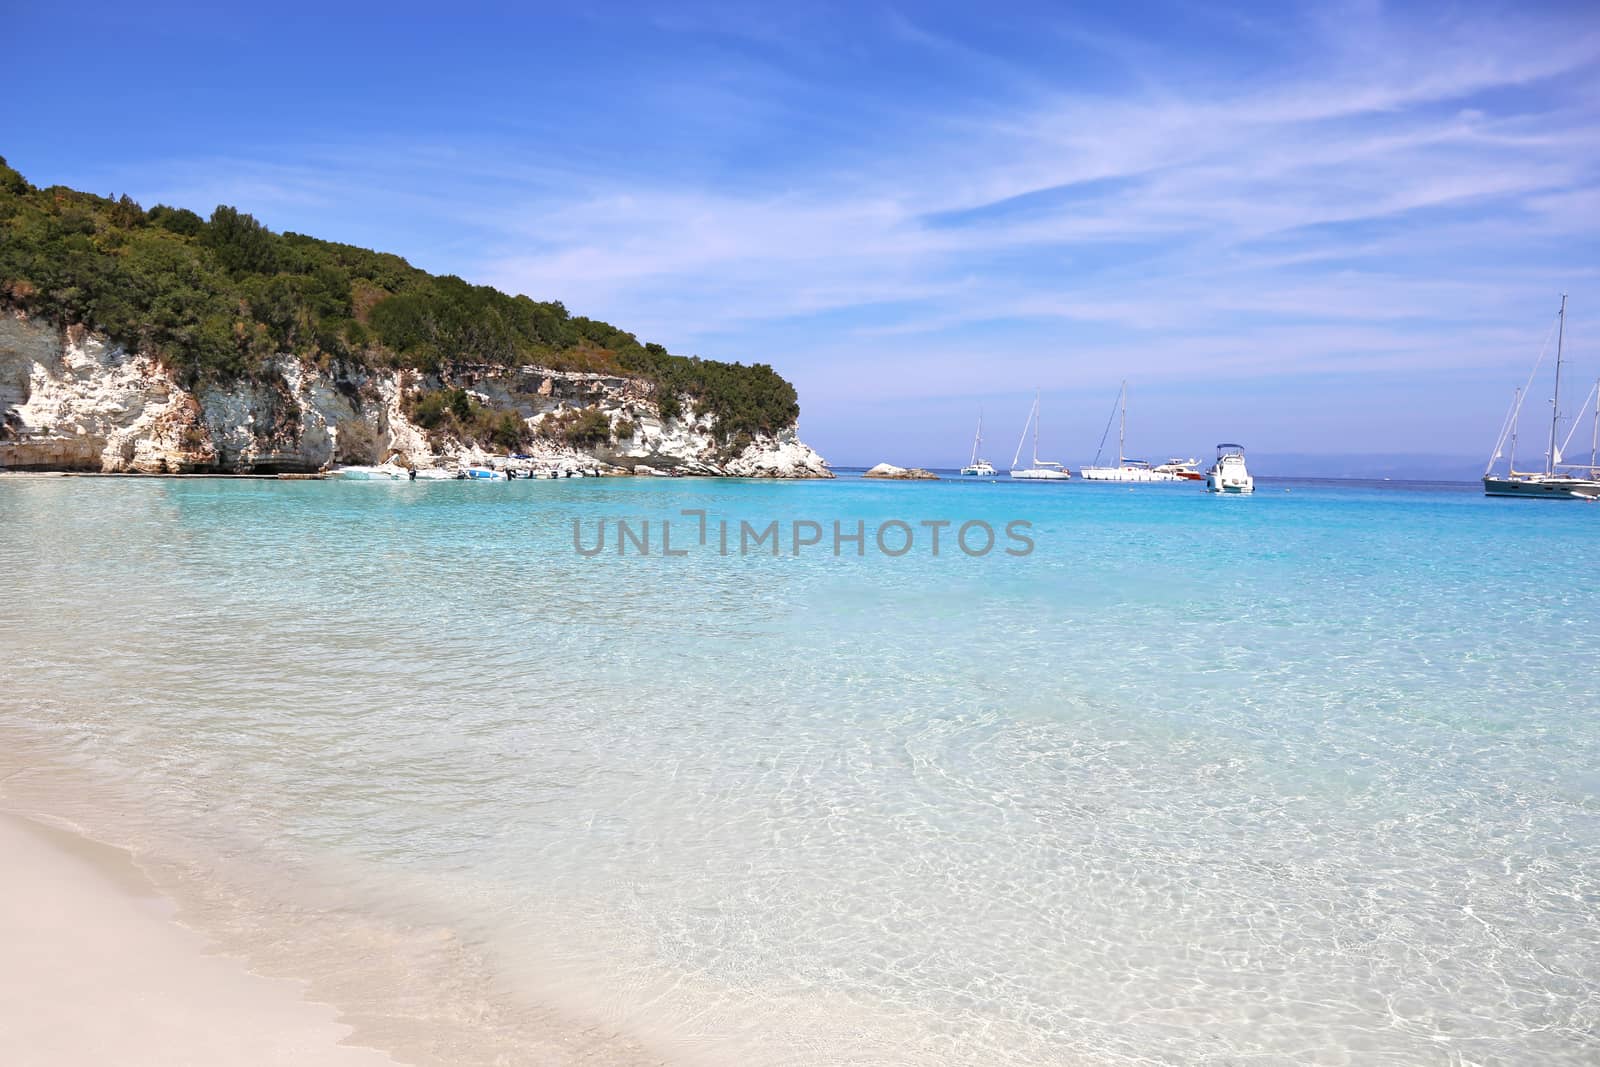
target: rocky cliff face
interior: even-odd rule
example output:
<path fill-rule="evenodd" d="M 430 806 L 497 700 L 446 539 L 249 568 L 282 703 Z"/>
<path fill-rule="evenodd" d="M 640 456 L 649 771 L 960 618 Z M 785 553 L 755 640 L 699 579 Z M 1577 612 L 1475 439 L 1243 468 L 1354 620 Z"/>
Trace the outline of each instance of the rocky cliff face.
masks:
<path fill-rule="evenodd" d="M 324 368 L 283 355 L 263 381 L 187 390 L 149 355 L 129 352 L 79 328 L 64 330 L 15 315 L 0 315 L 0 469 L 159 473 L 316 471 L 344 463 L 396 462 L 420 468 L 484 462 L 488 455 L 451 437 L 433 438 L 404 415 L 405 390 L 441 384 L 408 371 L 376 372 L 336 365 Z M 714 420 L 697 413 L 686 396 L 680 418 L 662 419 L 650 383 L 629 378 L 534 368 L 462 367 L 451 372 L 449 384 L 469 390 L 484 402 L 514 411 L 537 433 L 570 409 L 597 409 L 613 427 L 612 439 L 578 451 L 540 432 L 531 462 L 546 466 L 604 466 L 626 471 L 784 478 L 832 477 L 824 460 L 789 430 L 752 439 L 732 452 L 717 441 Z"/>

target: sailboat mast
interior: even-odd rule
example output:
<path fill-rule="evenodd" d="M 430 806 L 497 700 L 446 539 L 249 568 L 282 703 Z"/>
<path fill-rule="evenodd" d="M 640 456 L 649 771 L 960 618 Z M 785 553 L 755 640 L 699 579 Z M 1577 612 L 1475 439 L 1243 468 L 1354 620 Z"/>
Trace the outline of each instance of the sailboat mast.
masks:
<path fill-rule="evenodd" d="M 1033 435 L 1033 466 L 1038 467 L 1037 445 L 1039 433 L 1039 420 L 1040 396 L 1036 390 L 1036 398 L 1034 406 Z"/>
<path fill-rule="evenodd" d="M 1127 384 L 1125 379 L 1121 386 L 1120 408 L 1118 464 L 1119 468 L 1125 465 L 1125 441 Z"/>
<path fill-rule="evenodd" d="M 1521 386 L 1516 389 L 1513 410 L 1513 420 L 1511 426 L 1508 460 L 1508 475 L 1515 475 L 1515 454 L 1517 441 L 1522 392 Z"/>
<path fill-rule="evenodd" d="M 969 465 L 975 465 L 981 447 L 982 435 L 982 411 L 980 407 L 980 417 L 978 421 L 978 425 Z"/>
<path fill-rule="evenodd" d="M 1029 419 L 1025 424 L 1023 433 L 1020 437 L 1011 465 L 1013 469 L 1017 468 L 1020 458 L 1021 451 L 1027 441 L 1030 427 L 1035 421 L 1039 401 L 1037 391 L 1034 404 L 1030 409 Z"/>
<path fill-rule="evenodd" d="M 1600 380 L 1596 381 L 1596 397 L 1595 414 L 1592 432 L 1590 478 L 1600 477 L 1600 453 Z"/>
<path fill-rule="evenodd" d="M 1549 452 L 1547 456 L 1547 475 L 1553 475 L 1560 460 L 1557 439 L 1560 414 L 1559 407 L 1560 383 L 1564 336 L 1564 311 L 1567 294 L 1563 293 L 1558 318 L 1558 349 L 1555 373 L 1555 382 L 1552 401 L 1552 422 L 1550 436 Z"/>

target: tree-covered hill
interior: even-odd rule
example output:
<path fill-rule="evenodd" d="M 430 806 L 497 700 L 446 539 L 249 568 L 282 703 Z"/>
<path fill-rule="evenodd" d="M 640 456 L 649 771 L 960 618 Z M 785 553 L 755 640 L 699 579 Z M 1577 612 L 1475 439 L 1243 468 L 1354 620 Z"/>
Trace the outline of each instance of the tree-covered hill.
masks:
<path fill-rule="evenodd" d="M 0 304 L 44 316 L 61 325 L 83 324 L 122 344 L 152 352 L 188 384 L 235 382 L 263 374 L 276 353 L 289 352 L 324 363 L 342 362 L 369 369 L 408 368 L 446 375 L 458 364 L 539 365 L 559 369 L 600 371 L 645 378 L 656 384 L 663 416 L 676 416 L 680 392 L 717 417 L 722 435 L 769 432 L 792 425 L 799 414 L 795 389 L 768 365 L 717 362 L 677 356 L 607 323 L 570 314 L 560 302 L 513 296 L 451 276 L 432 276 L 397 256 L 292 233 L 274 234 L 250 215 L 220 205 L 205 219 L 189 209 L 158 205 L 146 210 L 126 196 L 112 199 L 57 186 L 36 189 L 0 158 Z"/>

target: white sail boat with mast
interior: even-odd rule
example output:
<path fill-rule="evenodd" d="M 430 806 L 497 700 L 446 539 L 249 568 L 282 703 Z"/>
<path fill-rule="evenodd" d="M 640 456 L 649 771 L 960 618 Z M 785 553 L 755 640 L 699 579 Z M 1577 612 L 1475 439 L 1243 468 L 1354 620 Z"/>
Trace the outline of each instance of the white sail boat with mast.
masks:
<path fill-rule="evenodd" d="M 964 476 L 980 476 L 985 477 L 996 476 L 998 472 L 988 460 L 978 456 L 982 446 L 982 438 L 983 418 L 981 408 L 976 433 L 972 449 L 972 454 L 968 464 L 960 469 L 960 474 Z"/>
<path fill-rule="evenodd" d="M 1132 483 L 1161 482 L 1172 482 L 1184 480 L 1176 471 L 1154 468 L 1148 461 L 1130 459 L 1125 456 L 1125 442 L 1127 399 L 1127 383 L 1125 379 L 1122 383 L 1117 407 L 1113 411 L 1112 418 L 1119 418 L 1118 461 L 1116 467 L 1099 466 L 1110 427 L 1109 418 L 1096 454 L 1094 465 L 1082 468 L 1079 473 L 1086 480 Z"/>
<path fill-rule="evenodd" d="M 1596 422 L 1589 466 L 1565 463 L 1563 455 L 1577 429 L 1575 424 L 1565 440 L 1560 438 L 1560 390 L 1564 351 L 1565 307 L 1567 296 L 1563 293 L 1556 326 L 1557 350 L 1554 388 L 1551 402 L 1552 416 L 1543 471 L 1520 471 L 1516 469 L 1515 456 L 1521 409 L 1544 356 L 1542 352 L 1530 376 L 1527 387 L 1517 389 L 1483 477 L 1485 495 L 1554 499 L 1600 499 L 1600 472 L 1596 452 L 1600 450 L 1600 400 L 1596 406 Z M 1495 469 L 1503 454 L 1508 461 L 1505 474 L 1496 474 Z M 1600 398 L 1600 382 L 1594 394 Z"/>
<path fill-rule="evenodd" d="M 1591 477 L 1600 478 L 1600 379 L 1597 379 L 1594 388 L 1595 404 L 1592 423 L 1591 436 L 1591 460 L 1590 469 Z"/>
<path fill-rule="evenodd" d="M 1068 480 L 1071 476 L 1070 471 L 1059 462 L 1038 459 L 1038 430 L 1040 407 L 1040 394 L 1036 389 L 1036 395 L 1009 472 L 1012 479 L 1049 480 Z M 1032 432 L 1033 446 L 1031 464 L 1027 467 L 1019 467 L 1021 453 L 1028 440 L 1030 428 Z"/>

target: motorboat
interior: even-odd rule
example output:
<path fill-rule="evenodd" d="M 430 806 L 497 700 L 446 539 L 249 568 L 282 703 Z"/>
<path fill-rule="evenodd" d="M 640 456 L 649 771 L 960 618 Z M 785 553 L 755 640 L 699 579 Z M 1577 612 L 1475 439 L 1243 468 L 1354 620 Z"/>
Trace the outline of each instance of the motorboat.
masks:
<path fill-rule="evenodd" d="M 410 480 L 410 471 L 406 468 L 393 463 L 375 466 L 359 465 L 339 468 L 335 473 L 338 478 L 345 480 L 366 480 L 397 481 Z"/>
<path fill-rule="evenodd" d="M 1243 445 L 1224 443 L 1217 446 L 1217 459 L 1206 475 L 1207 488 L 1209 492 L 1227 494 L 1248 494 L 1253 492 L 1253 478 L 1247 469 Z"/>
<path fill-rule="evenodd" d="M 1153 468 L 1157 472 L 1175 475 L 1178 480 L 1189 481 L 1203 481 L 1205 477 L 1198 468 L 1198 461 L 1195 457 L 1185 460 L 1174 457 Z"/>

